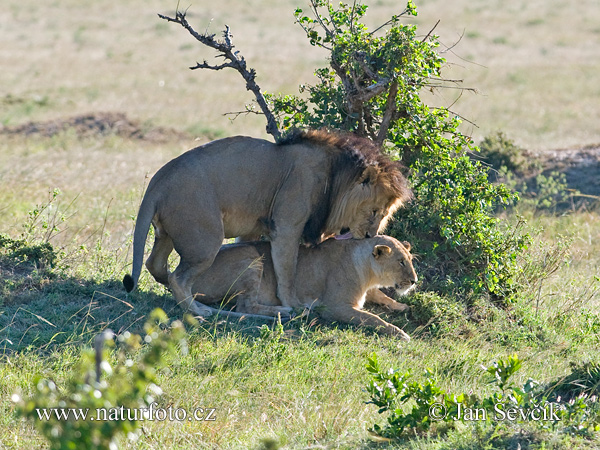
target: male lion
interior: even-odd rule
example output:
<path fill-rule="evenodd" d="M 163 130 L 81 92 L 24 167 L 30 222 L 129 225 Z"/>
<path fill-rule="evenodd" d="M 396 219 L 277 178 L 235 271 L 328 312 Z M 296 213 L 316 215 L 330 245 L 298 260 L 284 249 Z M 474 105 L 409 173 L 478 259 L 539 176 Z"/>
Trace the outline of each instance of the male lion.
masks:
<path fill-rule="evenodd" d="M 395 301 L 380 291 L 379 287 L 395 287 L 397 293 L 403 295 L 415 286 L 417 279 L 412 263 L 409 243 L 400 241 L 388 236 L 378 236 L 361 240 L 340 240 L 330 239 L 313 248 L 299 247 L 296 277 L 296 294 L 302 303 L 313 306 L 322 317 L 330 320 L 382 328 L 383 332 L 408 340 L 409 336 L 397 327 L 386 322 L 374 314 L 361 310 L 365 301 L 380 304 L 397 311 L 407 310 L 408 306 Z M 276 294 L 276 282 L 269 242 L 249 242 L 223 246 L 210 268 L 196 278 L 191 291 L 200 294 L 195 298 L 208 305 L 236 301 L 236 312 L 251 315 L 275 316 L 279 314 L 287 316 L 291 310 L 281 306 Z"/>
<path fill-rule="evenodd" d="M 213 311 L 194 302 L 191 289 L 194 279 L 210 267 L 225 237 L 255 238 L 261 235 L 269 236 L 272 243 L 271 252 L 277 284 L 277 296 L 284 307 L 300 307 L 294 291 L 294 280 L 299 241 L 317 244 L 325 237 L 347 232 L 358 239 L 374 235 L 383 228 L 393 212 L 412 196 L 401 170 L 402 166 L 386 157 L 370 140 L 352 135 L 319 131 L 301 131 L 279 144 L 248 137 L 234 137 L 215 141 L 191 150 L 170 161 L 157 172 L 150 182 L 140 207 L 134 233 L 132 275 L 126 275 L 122 281 L 128 293 L 135 287 L 140 275 L 146 237 L 152 222 L 155 232 L 155 242 L 146 266 L 156 280 L 170 287 L 178 304 L 198 315 L 210 315 Z M 167 259 L 174 247 L 181 258 L 174 273 L 169 273 Z"/>

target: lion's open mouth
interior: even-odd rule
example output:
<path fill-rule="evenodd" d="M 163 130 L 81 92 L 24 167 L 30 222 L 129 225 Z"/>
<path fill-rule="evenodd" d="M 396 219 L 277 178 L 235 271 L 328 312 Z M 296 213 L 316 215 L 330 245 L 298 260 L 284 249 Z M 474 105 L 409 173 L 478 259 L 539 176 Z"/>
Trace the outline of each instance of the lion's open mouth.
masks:
<path fill-rule="evenodd" d="M 334 238 L 337 240 L 343 240 L 350 239 L 354 236 L 348 227 L 344 227 L 340 232 L 340 234 L 335 236 Z"/>

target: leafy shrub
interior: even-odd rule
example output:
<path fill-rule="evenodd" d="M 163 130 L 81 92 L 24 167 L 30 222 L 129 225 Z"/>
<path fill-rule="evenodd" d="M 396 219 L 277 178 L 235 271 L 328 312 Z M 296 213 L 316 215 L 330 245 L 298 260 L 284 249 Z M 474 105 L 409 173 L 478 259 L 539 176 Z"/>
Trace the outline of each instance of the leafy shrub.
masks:
<path fill-rule="evenodd" d="M 305 31 L 311 44 L 330 51 L 330 66 L 316 71 L 318 82 L 315 86 L 304 85 L 299 89 L 304 96 L 284 95 L 266 95 L 284 133 L 295 127 L 326 127 L 351 131 L 382 143 L 392 156 L 401 160 L 409 169 L 410 182 L 415 194 L 415 202 L 409 207 L 399 211 L 388 234 L 411 241 L 426 270 L 426 287 L 442 292 L 459 294 L 482 293 L 503 301 L 509 300 L 514 291 L 514 280 L 518 273 L 517 256 L 526 248 L 527 238 L 520 230 L 506 229 L 493 214 L 496 207 L 514 202 L 515 197 L 505 186 L 490 184 L 486 168 L 467 155 L 476 150 L 469 138 L 458 132 L 460 120 L 444 108 L 430 108 L 419 99 L 419 91 L 424 88 L 434 89 L 445 83 L 441 73 L 445 61 L 436 50 L 439 44 L 436 36 L 418 37 L 416 26 L 403 24 L 399 21 L 403 15 L 416 15 L 416 9 L 410 0 L 403 14 L 394 16 L 377 30 L 370 31 L 361 21 L 367 10 L 366 5 L 340 3 L 338 7 L 325 0 L 311 0 L 312 18 L 297 8 L 296 19 Z"/>
<path fill-rule="evenodd" d="M 518 146 L 502 132 L 498 132 L 495 134 L 485 137 L 479 145 L 479 153 L 476 157 L 492 168 L 491 175 L 495 172 L 499 171 L 504 167 L 509 171 L 522 177 L 529 173 L 533 170 L 539 168 L 540 163 L 533 158 L 526 150 Z"/>
<path fill-rule="evenodd" d="M 4 234 L 0 234 L 0 259 L 11 266 L 26 265 L 41 269 L 49 269 L 55 266 L 58 256 L 51 244 L 47 242 L 37 243 L 29 243 L 23 239 L 13 239 Z"/>
<path fill-rule="evenodd" d="M 490 166 L 489 177 L 491 181 L 504 184 L 513 192 L 518 194 L 518 200 L 513 203 L 516 207 L 539 211 L 553 211 L 560 207 L 565 205 L 573 194 L 569 192 L 565 174 L 554 171 L 546 174 L 542 173 L 542 163 L 535 156 L 518 146 L 503 133 L 499 131 L 497 134 L 486 137 L 480 144 L 478 157 Z"/>
<path fill-rule="evenodd" d="M 403 373 L 393 369 L 383 370 L 375 353 L 367 359 L 366 370 L 370 373 L 371 379 L 366 387 L 371 400 L 366 403 L 377 405 L 380 414 L 387 413 L 386 426 L 375 424 L 370 431 L 387 438 L 401 438 L 409 433 L 421 433 L 428 430 L 437 423 L 442 423 L 452 427 L 458 421 L 466 423 L 501 421 L 506 419 L 509 410 L 513 410 L 515 414 L 511 421 L 518 423 L 529 423 L 544 429 L 549 425 L 562 428 L 563 432 L 589 437 L 595 432 L 600 430 L 600 404 L 597 397 L 580 395 L 567 401 L 555 397 L 550 404 L 548 396 L 536 381 L 530 378 L 521 386 L 514 381 L 514 375 L 521 369 L 522 361 L 515 355 L 498 361 L 483 369 L 490 377 L 490 382 L 498 389 L 492 395 L 482 398 L 474 394 L 461 393 L 457 395 L 449 393 L 439 386 L 436 378 L 430 370 L 426 370 L 424 382 L 413 381 L 410 370 Z M 546 410 L 544 420 L 531 419 L 534 410 L 538 415 Z M 477 413 L 475 416 L 464 414 L 466 410 Z"/>
<path fill-rule="evenodd" d="M 114 355 L 101 347 L 105 344 L 110 347 L 115 347 L 111 332 L 106 332 L 96 338 L 96 348 L 83 351 L 81 360 L 72 378 L 61 388 L 54 381 L 38 376 L 33 383 L 33 396 L 22 399 L 17 393 L 12 396 L 17 405 L 17 414 L 34 421 L 36 427 L 47 439 L 51 449 L 115 449 L 119 434 L 135 438 L 140 425 L 142 411 L 152 404 L 162 391 L 157 384 L 157 370 L 185 339 L 185 331 L 182 322 L 173 322 L 167 330 L 162 330 L 168 319 L 162 310 L 156 309 L 151 315 L 144 327 L 147 336 L 143 337 L 126 332 L 116 337 L 118 346 Z M 147 347 L 138 361 L 134 362 L 130 352 L 140 349 L 144 341 Z M 98 410 L 102 410 L 108 419 L 96 415 Z M 112 367 L 108 362 L 112 359 L 117 361 Z M 133 415 L 126 410 L 137 410 Z"/>

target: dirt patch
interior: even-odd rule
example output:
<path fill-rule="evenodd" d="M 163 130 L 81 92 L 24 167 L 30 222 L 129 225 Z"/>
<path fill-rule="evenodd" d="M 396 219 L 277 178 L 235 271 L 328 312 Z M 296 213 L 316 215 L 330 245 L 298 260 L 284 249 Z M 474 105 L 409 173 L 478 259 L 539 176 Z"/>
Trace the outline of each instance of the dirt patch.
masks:
<path fill-rule="evenodd" d="M 188 135 L 172 128 L 158 127 L 130 119 L 124 113 L 114 112 L 96 112 L 76 116 L 69 118 L 59 119 L 42 122 L 29 122 L 18 126 L 1 128 L 0 133 L 8 135 L 15 135 L 51 137 L 64 132 L 72 131 L 79 137 L 87 137 L 116 135 L 124 138 L 145 140 L 159 142 L 164 142 L 189 138 Z"/>
<path fill-rule="evenodd" d="M 542 161 L 545 173 L 557 171 L 565 174 L 567 182 L 569 188 L 578 190 L 583 196 L 588 196 L 592 199 L 600 200 L 600 145 L 592 145 L 577 149 L 553 150 L 538 152 L 534 155 Z"/>

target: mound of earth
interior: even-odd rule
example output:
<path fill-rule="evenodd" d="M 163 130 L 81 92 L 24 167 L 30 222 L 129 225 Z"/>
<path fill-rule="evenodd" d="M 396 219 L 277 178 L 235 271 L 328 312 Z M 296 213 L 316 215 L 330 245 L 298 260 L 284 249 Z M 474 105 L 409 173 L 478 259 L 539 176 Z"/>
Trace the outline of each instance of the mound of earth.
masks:
<path fill-rule="evenodd" d="M 145 140 L 159 142 L 165 142 L 190 138 L 187 134 L 172 128 L 159 127 L 153 126 L 130 119 L 124 113 L 116 112 L 97 112 L 71 117 L 39 122 L 30 122 L 17 126 L 0 128 L 0 134 L 51 137 L 63 132 L 72 130 L 80 137 L 86 137 L 116 135 L 124 138 Z M 576 149 L 550 150 L 538 152 L 532 155 L 542 162 L 544 174 L 557 171 L 565 174 L 569 188 L 578 190 L 584 197 L 588 196 L 592 200 L 600 200 L 600 145 L 592 145 Z"/>
<path fill-rule="evenodd" d="M 537 152 L 536 155 L 542 162 L 545 174 L 555 171 L 560 172 L 565 174 L 567 183 L 569 188 L 578 190 L 584 196 L 596 197 L 600 201 L 600 145 L 592 145 L 577 149 L 553 150 Z"/>
<path fill-rule="evenodd" d="M 70 130 L 74 131 L 77 136 L 84 137 L 115 135 L 126 138 L 163 142 L 186 138 L 186 134 L 171 128 L 150 126 L 128 118 L 125 113 L 115 112 L 97 112 L 66 118 L 56 119 L 43 122 L 30 122 L 12 127 L 5 127 L 0 130 L 2 134 L 51 137 L 63 132 Z"/>

